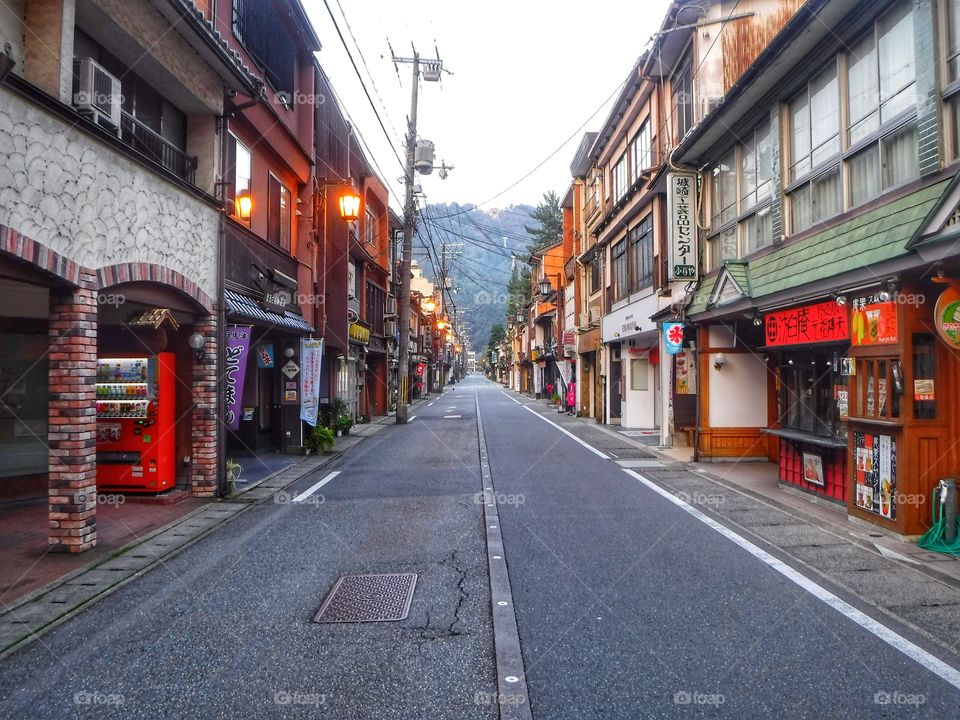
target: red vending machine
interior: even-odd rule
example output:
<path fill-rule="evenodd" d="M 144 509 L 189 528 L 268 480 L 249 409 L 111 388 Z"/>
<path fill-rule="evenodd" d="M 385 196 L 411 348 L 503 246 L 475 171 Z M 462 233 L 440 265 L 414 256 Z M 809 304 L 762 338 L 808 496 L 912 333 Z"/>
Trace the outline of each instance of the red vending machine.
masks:
<path fill-rule="evenodd" d="M 166 351 L 155 356 L 102 358 L 97 361 L 97 485 L 99 491 L 110 490 L 128 492 L 160 492 L 175 486 L 175 388 L 175 355 Z"/>

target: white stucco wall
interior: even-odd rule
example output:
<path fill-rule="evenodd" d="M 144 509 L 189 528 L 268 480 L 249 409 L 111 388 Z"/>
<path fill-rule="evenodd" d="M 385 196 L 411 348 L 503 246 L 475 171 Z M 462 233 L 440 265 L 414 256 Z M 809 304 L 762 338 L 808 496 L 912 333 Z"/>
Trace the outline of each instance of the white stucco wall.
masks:
<path fill-rule="evenodd" d="M 180 188 L 4 89 L 0 89 L 0 223 L 8 226 L 76 262 L 94 269 L 122 262 L 148 262 L 175 270 L 195 283 L 211 297 L 216 297 L 216 252 L 218 232 L 218 212 Z"/>
<path fill-rule="evenodd" d="M 767 423 L 767 391 L 768 371 L 765 363 L 761 357 L 752 353 L 737 353 L 727 352 L 725 363 L 720 371 L 714 368 L 714 360 L 716 353 L 711 353 L 708 358 L 709 372 L 709 426 L 718 428 L 733 427 L 765 427 Z"/>

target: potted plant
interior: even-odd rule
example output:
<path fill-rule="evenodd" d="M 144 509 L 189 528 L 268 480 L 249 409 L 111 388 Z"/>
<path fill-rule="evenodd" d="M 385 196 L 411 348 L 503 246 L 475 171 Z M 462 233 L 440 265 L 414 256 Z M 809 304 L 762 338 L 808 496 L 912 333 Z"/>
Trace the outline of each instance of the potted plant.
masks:
<path fill-rule="evenodd" d="M 333 446 L 335 442 L 333 432 L 328 428 L 322 426 L 318 426 L 305 438 L 304 445 L 312 451 L 326 454 Z"/>
<path fill-rule="evenodd" d="M 335 424 L 338 434 L 348 435 L 349 431 L 353 424 L 353 418 L 348 414 L 344 413 L 337 416 Z"/>
<path fill-rule="evenodd" d="M 226 459 L 226 470 L 227 492 L 229 495 L 233 495 L 236 491 L 236 483 L 239 479 L 242 473 L 243 468 L 241 464 L 230 458 Z"/>
<path fill-rule="evenodd" d="M 559 405 L 560 400 L 560 396 L 558 393 L 554 392 L 551 398 L 551 402 L 556 405 Z"/>

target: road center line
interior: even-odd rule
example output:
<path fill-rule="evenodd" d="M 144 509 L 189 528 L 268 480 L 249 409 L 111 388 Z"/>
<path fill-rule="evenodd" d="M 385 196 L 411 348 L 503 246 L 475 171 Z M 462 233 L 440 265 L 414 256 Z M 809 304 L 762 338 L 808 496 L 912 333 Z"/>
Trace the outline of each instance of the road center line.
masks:
<path fill-rule="evenodd" d="M 341 473 L 341 471 L 333 471 L 321 480 L 313 485 L 303 492 L 293 498 L 293 502 L 300 502 L 314 493 Z"/>
<path fill-rule="evenodd" d="M 610 459 L 607 455 L 601 452 L 584 441 L 557 424 L 551 421 L 524 404 L 523 408 L 569 437 L 603 459 Z"/>
<path fill-rule="evenodd" d="M 960 690 L 960 672 L 909 640 L 862 612 L 823 587 L 727 527 L 711 518 L 637 472 L 624 468 L 625 472 L 731 541 L 806 591 L 878 638 L 956 688 Z"/>

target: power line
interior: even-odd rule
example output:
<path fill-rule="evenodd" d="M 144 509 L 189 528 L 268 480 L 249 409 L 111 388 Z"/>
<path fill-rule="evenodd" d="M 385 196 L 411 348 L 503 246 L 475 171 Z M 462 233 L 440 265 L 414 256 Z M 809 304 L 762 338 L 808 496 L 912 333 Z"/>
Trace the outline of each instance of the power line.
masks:
<path fill-rule="evenodd" d="M 390 147 L 400 166 L 405 169 L 405 165 L 399 154 L 374 102 L 346 41 L 342 33 L 328 1 L 324 0 L 324 4 L 333 23 L 334 27 L 345 50 L 371 107 L 386 138 Z"/>

